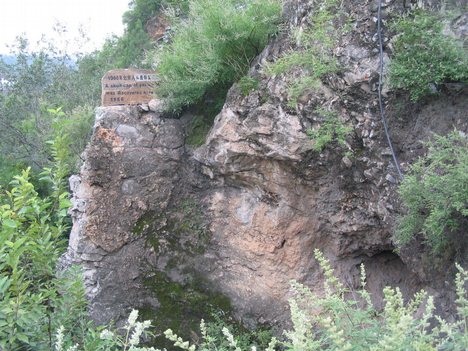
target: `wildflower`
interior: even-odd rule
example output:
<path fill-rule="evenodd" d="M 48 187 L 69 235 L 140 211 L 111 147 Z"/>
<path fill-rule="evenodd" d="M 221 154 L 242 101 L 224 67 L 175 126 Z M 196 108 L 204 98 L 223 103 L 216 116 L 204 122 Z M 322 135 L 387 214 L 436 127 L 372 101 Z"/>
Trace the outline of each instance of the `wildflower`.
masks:
<path fill-rule="evenodd" d="M 100 339 L 103 340 L 113 340 L 114 338 L 114 333 L 106 329 L 104 329 L 100 334 Z"/>

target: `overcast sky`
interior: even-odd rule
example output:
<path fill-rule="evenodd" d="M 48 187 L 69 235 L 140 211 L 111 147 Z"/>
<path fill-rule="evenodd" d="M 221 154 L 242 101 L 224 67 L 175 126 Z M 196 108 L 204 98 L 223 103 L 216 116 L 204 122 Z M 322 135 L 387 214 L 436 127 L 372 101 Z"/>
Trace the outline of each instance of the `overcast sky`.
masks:
<path fill-rule="evenodd" d="M 9 52 L 7 45 L 12 44 L 17 36 L 23 33 L 29 40 L 33 48 L 40 39 L 42 34 L 52 38 L 57 45 L 63 50 L 68 40 L 68 51 L 82 51 L 89 52 L 103 44 L 105 38 L 113 33 L 118 34 L 123 33 L 122 15 L 128 8 L 129 0 L 0 0 L 0 54 L 5 54 Z M 67 28 L 67 32 L 60 39 L 53 33 L 53 28 L 58 22 Z M 83 37 L 78 30 L 81 25 L 85 29 L 86 34 L 92 39 L 85 46 L 83 43 Z"/>

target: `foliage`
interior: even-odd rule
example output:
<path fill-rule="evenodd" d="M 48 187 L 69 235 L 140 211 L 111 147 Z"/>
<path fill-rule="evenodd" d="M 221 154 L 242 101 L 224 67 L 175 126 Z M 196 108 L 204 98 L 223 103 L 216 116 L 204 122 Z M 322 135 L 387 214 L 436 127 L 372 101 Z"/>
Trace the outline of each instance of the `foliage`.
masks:
<path fill-rule="evenodd" d="M 443 33 L 444 22 L 439 15 L 420 9 L 410 14 L 397 19 L 392 26 L 398 35 L 393 43 L 394 49 L 394 55 L 389 68 L 389 82 L 392 88 L 408 90 L 411 100 L 415 101 L 431 92 L 431 84 L 437 85 L 445 82 L 458 81 L 466 82 L 468 78 L 468 64 L 467 53 L 461 41 Z"/>
<path fill-rule="evenodd" d="M 31 51 L 27 40 L 20 37 L 10 54 L 16 59 L 10 62 L 0 60 L 0 75 L 5 83 L 0 86 L 0 149 L 3 156 L 0 161 L 0 173 L 4 182 L 0 184 L 6 185 L 17 168 L 32 167 L 32 177 L 44 167 L 49 166 L 50 155 L 46 142 L 63 133 L 69 134 L 70 162 L 76 172 L 78 160 L 91 131 L 93 113 L 92 109 L 99 104 L 101 92 L 100 80 L 106 71 L 117 68 L 138 67 L 149 68 L 150 64 L 144 63 L 147 52 L 153 49 L 153 42 L 145 30 L 146 22 L 165 7 L 172 6 L 182 9 L 187 7 L 187 0 L 135 0 L 130 3 L 130 8 L 124 15 L 125 32 L 122 36 L 108 39 L 101 49 L 89 54 L 63 52 L 47 39 L 43 40 L 40 50 Z M 50 117 L 49 108 L 56 109 L 60 107 L 64 115 Z M 58 129 L 57 122 L 63 125 Z"/>
<path fill-rule="evenodd" d="M 61 143 L 57 145 L 56 152 L 63 154 L 57 159 L 53 153 L 54 149 L 52 147 L 52 156 L 54 160 L 59 160 L 67 167 L 67 173 L 61 174 L 60 177 L 64 178 L 72 172 L 77 172 L 81 163 L 79 158 L 91 136 L 92 130 L 92 125 L 94 121 L 94 109 L 87 105 L 83 105 L 75 108 L 67 114 L 63 113 L 61 107 L 47 110 L 52 117 L 52 129 L 55 136 L 55 143 Z M 55 167 L 59 167 L 55 161 Z"/>
<path fill-rule="evenodd" d="M 252 346 L 241 347 L 238 341 L 226 326 L 222 328 L 222 337 L 218 338 L 212 335 L 204 321 L 202 319 L 200 326 L 202 337 L 201 341 L 199 345 L 192 344 L 182 339 L 170 329 L 166 330 L 165 333 L 166 338 L 173 342 L 175 347 L 177 347 L 183 350 L 192 351 L 209 351 L 213 350 L 226 351 L 231 350 L 240 351 L 249 349 L 253 351 L 257 351 L 257 346 L 252 345 Z M 272 338 L 265 350 L 266 351 L 274 351 L 277 342 L 276 338 Z"/>
<path fill-rule="evenodd" d="M 0 194 L 0 349 L 5 350 L 53 350 L 53 333 L 61 324 L 71 331 L 66 342 L 83 344 L 85 351 L 98 351 L 99 335 L 98 330 L 88 318 L 86 307 L 87 303 L 80 268 L 73 266 L 60 272 L 56 271 L 58 259 L 66 247 L 65 238 L 69 228 L 69 220 L 67 211 L 70 206 L 65 176 L 69 173 L 67 161 L 68 149 L 62 145 L 67 140 L 67 135 L 60 135 L 50 144 L 54 165 L 41 173 L 42 181 L 49 183 L 51 191 L 48 196 L 40 196 L 30 181 L 30 169 L 25 170 L 11 181 L 9 191 L 2 190 Z M 60 115 L 60 110 L 54 110 L 54 115 Z"/>
<path fill-rule="evenodd" d="M 426 143 L 428 150 L 427 154 L 412 165 L 409 173 L 402 182 L 399 189 L 399 193 L 403 203 L 407 209 L 407 213 L 401 217 L 397 230 L 396 237 L 397 242 L 400 246 L 406 244 L 415 237 L 421 235 L 426 244 L 430 247 L 433 253 L 441 253 L 449 246 L 459 246 L 466 238 L 466 225 L 468 217 L 468 139 L 466 135 L 460 132 L 455 131 L 446 136 L 434 135 L 434 140 Z M 457 230 L 463 237 L 456 237 Z"/>
<path fill-rule="evenodd" d="M 79 73 L 78 77 L 80 81 L 79 85 L 88 87 L 84 92 L 96 98 L 100 96 L 100 79 L 107 71 L 112 69 L 133 67 L 142 68 L 152 68 L 152 63 L 151 58 L 154 50 L 155 44 L 153 40 L 146 31 L 147 22 L 168 8 L 174 8 L 179 15 L 185 14 L 188 10 L 188 0 L 132 0 L 129 4 L 129 10 L 123 14 L 123 21 L 125 25 L 124 33 L 120 37 L 114 36 L 106 40 L 102 48 L 92 53 L 82 56 L 77 62 Z"/>
<path fill-rule="evenodd" d="M 84 344 L 74 342 L 64 326 L 60 326 L 55 333 L 55 341 L 54 345 L 56 351 L 76 351 L 82 349 L 92 351 L 115 351 L 119 350 L 124 351 L 162 351 L 153 347 L 140 346 L 142 343 L 147 342 L 148 336 L 152 334 L 148 330 L 151 326 L 151 321 L 147 320 L 143 322 L 137 321 L 139 312 L 136 310 L 132 310 L 125 325 L 121 328 L 116 329 L 110 328 L 105 328 L 98 333 L 100 337 L 96 338 L 96 329 L 92 327 L 88 327 L 87 333 L 91 338 L 83 338 Z M 170 329 L 167 329 L 164 333 L 165 338 L 169 341 L 169 345 L 185 350 L 193 351 L 197 350 L 202 351 L 226 351 L 234 349 L 239 350 L 245 349 L 254 350 L 260 347 L 266 351 L 274 351 L 274 346 L 278 343 L 276 339 L 271 337 L 271 334 L 261 340 L 253 335 L 240 332 L 240 336 L 234 336 L 224 322 L 210 323 L 206 323 L 203 319 L 200 324 L 201 338 L 194 344 L 190 345 L 190 342 L 184 340 Z M 89 340 L 92 340 L 94 348 L 90 348 Z"/>
<path fill-rule="evenodd" d="M 297 105 L 298 99 L 306 93 L 310 92 L 320 87 L 320 82 L 315 76 L 308 76 L 301 77 L 291 84 L 289 85 L 288 92 L 288 97 L 289 97 L 287 105 L 291 108 L 293 108 Z"/>
<path fill-rule="evenodd" d="M 265 73 L 269 75 L 275 75 L 287 73 L 294 69 L 303 69 L 305 74 L 297 79 L 289 85 L 288 96 L 289 94 L 289 106 L 294 107 L 297 103 L 297 99 L 308 89 L 319 87 L 321 77 L 339 70 L 338 61 L 332 52 L 338 41 L 340 32 L 338 31 L 336 22 L 342 14 L 339 1 L 333 0 L 320 0 L 315 3 L 316 9 L 310 17 L 308 28 L 304 30 L 301 28 L 297 29 L 293 34 L 297 48 L 288 52 L 273 63 L 269 64 L 265 68 Z"/>
<path fill-rule="evenodd" d="M 201 339 L 197 342 L 200 350 L 230 350 L 232 345 L 234 344 L 241 349 L 250 349 L 253 347 L 261 349 L 266 349 L 271 342 L 272 334 L 269 330 L 260 328 L 252 331 L 248 331 L 239 323 L 228 319 L 218 313 L 213 315 L 214 319 L 210 321 L 201 320 L 200 327 Z M 165 336 L 168 337 L 167 332 L 165 332 Z"/>
<path fill-rule="evenodd" d="M 27 168 L 27 167 L 24 163 L 20 162 L 13 157 L 13 155 L 4 154 L 0 154 L 0 186 L 8 184 L 14 176 L 20 173 L 22 169 Z"/>
<path fill-rule="evenodd" d="M 126 325 L 122 329 L 123 333 L 118 333 L 105 329 L 101 332 L 100 337 L 101 339 L 106 341 L 104 349 L 114 349 L 117 347 L 122 350 L 145 351 L 151 351 L 155 350 L 154 348 L 138 347 L 142 338 L 147 334 L 147 329 L 151 326 L 151 321 L 147 320 L 142 322 L 137 321 L 138 317 L 138 311 L 133 309 L 129 316 Z"/>
<path fill-rule="evenodd" d="M 315 141 L 314 146 L 314 150 L 320 152 L 329 144 L 335 141 L 340 145 L 345 145 L 345 139 L 347 135 L 351 132 L 351 128 L 344 125 L 339 119 L 336 113 L 322 109 L 318 109 L 315 111 L 322 119 L 318 129 L 308 129 L 307 133 L 308 136 Z"/>
<path fill-rule="evenodd" d="M 57 328 L 55 335 L 54 351 L 76 351 L 80 349 L 87 351 L 109 351 L 113 350 L 130 351 L 158 351 L 152 347 L 147 347 L 139 346 L 141 342 L 146 336 L 150 334 L 147 329 L 151 326 L 151 321 L 146 321 L 142 322 L 138 321 L 138 310 L 132 310 L 125 325 L 121 328 L 114 330 L 109 328 L 103 329 L 99 332 L 95 327 L 89 325 L 86 331 L 87 335 L 82 339 L 83 344 L 79 343 L 68 334 L 68 329 L 62 325 Z"/>
<path fill-rule="evenodd" d="M 293 297 L 290 301 L 293 329 L 285 333 L 287 338 L 286 349 L 291 351 L 334 350 L 387 350 L 391 351 L 432 350 L 465 350 L 468 346 L 468 331 L 466 322 L 468 317 L 466 284 L 468 283 L 468 273 L 461 266 L 457 266 L 458 272 L 456 279 L 458 320 L 450 324 L 434 314 L 433 298 L 422 291 L 416 294 L 412 300 L 406 303 L 399 289 L 387 287 L 384 290 L 385 309 L 378 312 L 372 305 L 369 293 L 365 290 L 366 278 L 364 267 L 361 265 L 361 282 L 362 290 L 358 291 L 359 298 L 346 298 L 347 289 L 337 280 L 329 263 L 320 251 L 316 250 L 315 257 L 319 262 L 325 276 L 324 295 L 317 295 L 299 283 L 292 284 Z M 435 317 L 438 323 L 436 327 L 430 328 Z M 416 312 L 423 310 L 422 316 L 418 317 Z"/>
<path fill-rule="evenodd" d="M 15 53 L 16 61 L 8 64 L 0 61 L 0 75 L 8 81 L 0 95 L 0 149 L 3 155 L 0 164 L 0 171 L 2 175 L 12 173 L 15 169 L 32 166 L 31 180 L 44 167 L 48 166 L 52 157 L 47 142 L 64 133 L 70 135 L 69 146 L 61 145 L 70 149 L 68 163 L 74 166 L 91 131 L 93 112 L 89 106 L 93 106 L 97 103 L 96 96 L 90 96 L 86 85 L 88 80 L 71 61 L 71 57 L 66 54 L 60 54 L 53 46 L 49 45 L 44 49 L 31 53 L 26 40 L 20 38 Z M 3 176 L 4 187 L 11 177 Z"/>
<path fill-rule="evenodd" d="M 123 21 L 125 28 L 123 35 L 119 37 L 115 36 L 107 40 L 102 49 L 96 52 L 93 56 L 88 58 L 98 67 L 102 67 L 100 77 L 108 70 L 118 68 L 138 67 L 141 68 L 150 68 L 151 64 L 146 59 L 147 57 L 154 48 L 154 43 L 151 37 L 146 31 L 147 22 L 162 12 L 164 8 L 172 7 L 177 9 L 177 12 L 182 14 L 186 12 L 188 7 L 188 0 L 132 0 L 129 4 L 129 10 L 124 13 L 123 17 Z"/>
<path fill-rule="evenodd" d="M 169 110 L 177 111 L 184 107 L 198 102 L 205 96 L 215 92 L 218 96 L 226 93 L 229 86 L 235 81 L 245 75 L 252 61 L 260 52 L 266 44 L 270 36 L 276 32 L 281 10 L 281 3 L 276 0 L 255 0 L 251 1 L 241 0 L 197 0 L 190 3 L 190 8 L 187 19 L 179 22 L 175 27 L 171 43 L 163 47 L 158 55 L 158 68 L 161 80 L 157 93 L 167 101 Z"/>
<path fill-rule="evenodd" d="M 55 322 L 52 313 L 60 311 L 75 312 L 76 307 L 71 307 L 65 298 L 61 298 L 60 294 L 63 290 L 64 282 L 55 276 L 55 268 L 57 260 L 65 246 L 64 235 L 67 229 L 67 210 L 70 205 L 64 183 L 64 178 L 60 178 L 64 173 L 63 155 L 59 146 L 60 141 L 56 140 L 52 145 L 54 155 L 58 166 L 45 171 L 44 175 L 51 183 L 54 192 L 48 197 L 41 199 L 29 180 L 29 168 L 13 178 L 10 191 L 3 191 L 0 195 L 1 204 L 0 209 L 0 296 L 0 345 L 5 351 L 28 346 L 38 350 L 51 348 L 52 328 Z M 70 295 L 78 290 L 71 289 Z"/>
<path fill-rule="evenodd" d="M 248 95 L 253 91 L 257 90 L 259 85 L 259 80 L 252 77 L 246 75 L 240 79 L 238 83 L 240 89 L 243 96 L 247 96 Z"/>

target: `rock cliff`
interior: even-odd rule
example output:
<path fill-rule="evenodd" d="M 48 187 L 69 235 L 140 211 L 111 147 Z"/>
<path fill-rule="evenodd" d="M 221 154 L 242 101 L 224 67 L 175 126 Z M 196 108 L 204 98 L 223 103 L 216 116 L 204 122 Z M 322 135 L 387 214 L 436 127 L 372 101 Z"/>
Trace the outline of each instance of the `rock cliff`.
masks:
<path fill-rule="evenodd" d="M 286 36 L 277 37 L 253 63 L 250 75 L 259 80 L 259 88 L 245 96 L 234 84 L 204 144 L 196 149 L 185 144 L 187 125 L 192 117 L 188 112 L 178 120 L 165 117 L 155 99 L 148 105 L 98 108 L 93 136 L 84 156 L 85 160 L 80 175 L 70 178 L 74 206 L 71 211 L 74 223 L 66 261 L 82 264 L 93 318 L 99 322 L 123 318 L 131 307 L 140 308 L 161 322 L 161 328 L 200 319 L 206 306 L 229 309 L 249 327 L 260 324 L 285 325 L 288 319 L 287 303 L 290 280 L 296 280 L 318 290 L 323 278 L 313 257 L 314 248 L 321 249 L 350 289 L 358 287 L 360 263 L 366 264 L 370 290 L 377 305 L 381 303 L 381 290 L 385 285 L 399 286 L 406 295 L 425 287 L 441 302 L 441 312 L 450 313 L 453 294 L 445 285 L 452 273 L 429 269 L 416 247 L 396 252 L 391 236 L 400 207 L 396 191 L 398 178 L 386 141 L 378 110 L 376 87 L 379 58 L 375 40 L 375 2 L 364 1 L 357 4 L 345 2 L 356 19 L 353 30 L 342 36 L 336 50 L 343 71 L 323 79 L 320 86 L 301 95 L 295 107 L 288 106 L 284 76 L 264 76 L 263 66 L 289 48 L 291 44 Z M 404 172 L 415 158 L 425 152 L 419 141 L 428 139 L 433 132 L 444 134 L 456 128 L 468 133 L 466 87 L 448 86 L 438 97 L 416 104 L 409 103 L 406 97 L 390 92 L 385 96 L 385 107 L 395 148 Z M 344 146 L 333 144 L 318 152 L 305 131 L 319 124 L 315 111 L 320 105 L 335 111 L 341 121 L 351 129 Z M 287 24 L 299 27 L 314 9 L 312 1 L 289 1 L 284 11 Z M 387 12 L 396 11 L 404 4 L 390 1 L 385 4 Z"/>

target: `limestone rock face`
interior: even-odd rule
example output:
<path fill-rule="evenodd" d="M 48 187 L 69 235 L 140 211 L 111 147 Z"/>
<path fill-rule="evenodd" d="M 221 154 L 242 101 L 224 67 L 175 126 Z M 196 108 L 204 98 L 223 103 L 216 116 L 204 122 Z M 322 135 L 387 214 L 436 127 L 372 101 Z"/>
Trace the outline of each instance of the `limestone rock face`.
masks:
<path fill-rule="evenodd" d="M 253 64 L 249 74 L 259 80 L 259 88 L 245 97 L 234 84 L 204 144 L 195 149 L 185 145 L 186 125 L 192 117 L 188 113 L 178 120 L 163 117 L 160 100 L 138 107 L 107 107 L 98 110 L 92 139 L 84 155 L 85 162 L 79 175 L 70 178 L 74 206 L 71 211 L 74 221 L 69 250 L 63 261 L 81 263 L 85 269 L 85 279 L 93 317 L 99 322 L 123 318 L 131 307 L 149 307 L 157 311 L 164 310 L 164 303 L 182 304 L 193 299 L 180 291 L 195 291 L 211 300 L 213 291 L 230 299 L 234 314 L 249 326 L 264 323 L 285 326 L 288 321 L 287 299 L 291 280 L 299 281 L 318 291 L 322 289 L 323 277 L 313 256 L 314 249 L 320 249 L 331 262 L 340 278 L 351 290 L 359 285 L 359 264 L 365 263 L 368 275 L 368 287 L 377 305 L 381 304 L 381 290 L 386 285 L 399 286 L 406 295 L 424 286 L 442 303 L 442 312 L 450 312 L 453 295 L 444 285 L 445 275 L 426 270 L 418 251 L 403 251 L 397 256 L 391 237 L 396 217 L 401 209 L 396 194 L 398 179 L 379 116 L 376 89 L 379 59 L 374 42 L 376 9 L 371 1 L 349 5 L 357 24 L 355 28 L 343 37 L 335 51 L 344 70 L 323 79 L 320 85 L 299 97 L 295 108 L 287 104 L 287 77 L 261 75 L 263 67 L 291 46 L 286 38 L 278 38 L 268 46 Z M 420 105 L 396 109 L 405 99 L 391 94 L 384 100 L 395 149 L 403 169 L 425 150 L 418 141 L 429 138 L 432 132 L 444 134 L 456 128 L 468 133 L 466 90 L 457 88 Z M 306 131 L 321 125 L 315 112 L 318 106 L 335 111 L 340 121 L 351 129 L 343 146 L 333 142 L 318 153 Z M 289 1 L 285 7 L 285 17 L 291 26 L 300 26 L 313 8 L 309 1 Z M 183 286 L 174 300 L 170 300 L 160 287 L 172 284 Z M 148 289 L 148 280 L 158 288 Z"/>

